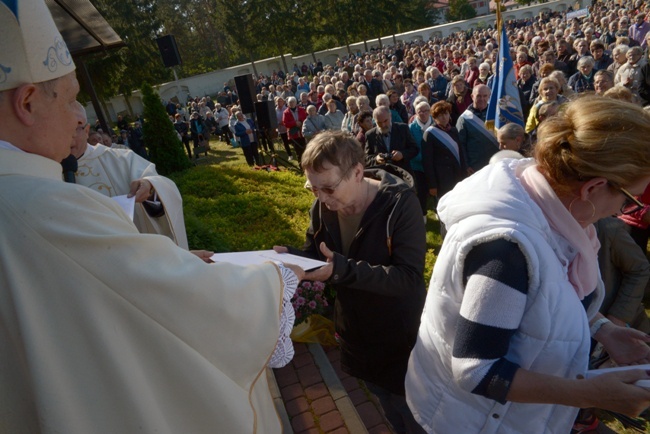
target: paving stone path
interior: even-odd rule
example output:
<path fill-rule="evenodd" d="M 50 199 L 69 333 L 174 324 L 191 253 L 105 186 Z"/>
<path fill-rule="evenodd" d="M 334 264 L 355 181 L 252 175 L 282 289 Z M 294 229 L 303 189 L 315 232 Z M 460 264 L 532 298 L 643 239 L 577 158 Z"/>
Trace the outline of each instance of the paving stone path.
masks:
<path fill-rule="evenodd" d="M 365 389 L 363 382 L 342 372 L 340 368 L 340 352 L 337 347 L 323 348 L 317 344 L 294 343 L 295 355 L 291 363 L 282 368 L 273 370 L 277 384 L 279 396 L 276 404 L 280 407 L 284 404 L 284 417 L 285 433 L 308 434 L 393 434 L 381 411 L 376 398 Z"/>

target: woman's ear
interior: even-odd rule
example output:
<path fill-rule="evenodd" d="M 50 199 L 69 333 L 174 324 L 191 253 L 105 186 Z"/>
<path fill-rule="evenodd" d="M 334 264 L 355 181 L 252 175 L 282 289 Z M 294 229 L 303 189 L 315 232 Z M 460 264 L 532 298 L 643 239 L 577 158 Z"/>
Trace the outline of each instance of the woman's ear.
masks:
<path fill-rule="evenodd" d="M 362 163 L 357 163 L 354 170 L 355 170 L 355 179 L 359 180 L 357 181 L 362 181 L 364 177 L 364 167 Z"/>
<path fill-rule="evenodd" d="M 605 187 L 605 188 L 609 186 L 609 181 L 605 178 L 601 177 L 597 177 L 585 182 L 580 189 L 580 198 L 583 200 L 587 200 L 591 194 L 592 194 L 596 191 L 600 190 Z"/>

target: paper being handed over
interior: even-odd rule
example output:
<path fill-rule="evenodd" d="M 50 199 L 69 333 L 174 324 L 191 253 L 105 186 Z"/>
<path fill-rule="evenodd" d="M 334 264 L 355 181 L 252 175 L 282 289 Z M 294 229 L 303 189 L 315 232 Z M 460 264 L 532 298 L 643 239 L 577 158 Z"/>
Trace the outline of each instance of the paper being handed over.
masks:
<path fill-rule="evenodd" d="M 306 271 L 318 268 L 327 264 L 326 262 L 311 259 L 287 253 L 278 253 L 273 250 L 264 250 L 262 251 L 236 252 L 228 253 L 218 253 L 213 255 L 210 259 L 215 262 L 225 262 L 243 266 L 247 265 L 260 264 L 270 261 L 274 262 L 294 264 L 299 266 Z"/>

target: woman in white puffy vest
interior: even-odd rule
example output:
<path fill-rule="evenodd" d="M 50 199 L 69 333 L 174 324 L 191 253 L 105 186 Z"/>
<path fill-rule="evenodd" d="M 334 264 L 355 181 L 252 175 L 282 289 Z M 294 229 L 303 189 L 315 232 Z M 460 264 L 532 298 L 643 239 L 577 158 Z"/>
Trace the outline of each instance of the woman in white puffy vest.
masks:
<path fill-rule="evenodd" d="M 597 254 L 599 245 L 593 225 L 599 218 L 634 211 L 643 205 L 632 196 L 641 194 L 650 181 L 650 114 L 631 104 L 588 95 L 569 104 L 564 112 L 545 121 L 540 127 L 534 160 L 505 160 L 477 172 L 442 198 L 437 209 L 448 233 L 433 271 L 417 342 L 410 359 L 406 383 L 407 401 L 418 423 L 431 433 L 569 433 L 579 407 L 596 407 L 636 416 L 650 405 L 650 390 L 633 384 L 650 378 L 644 369 L 608 374 L 585 380 L 576 378 L 587 371 L 591 336 L 602 343 L 618 364 L 650 363 L 650 335 L 613 324 L 598 313 L 604 292 L 598 269 Z"/>

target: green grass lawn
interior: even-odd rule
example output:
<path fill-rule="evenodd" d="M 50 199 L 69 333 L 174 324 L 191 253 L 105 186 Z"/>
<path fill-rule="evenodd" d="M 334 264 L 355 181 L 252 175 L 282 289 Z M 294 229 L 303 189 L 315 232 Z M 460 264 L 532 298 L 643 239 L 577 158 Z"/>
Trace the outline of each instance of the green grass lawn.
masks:
<path fill-rule="evenodd" d="M 195 168 L 172 176 L 182 194 L 189 245 L 191 249 L 203 249 L 222 252 L 270 249 L 274 245 L 290 245 L 298 247 L 303 244 L 305 231 L 309 222 L 309 209 L 314 196 L 304 188 L 305 177 L 289 170 L 274 171 L 254 170 L 246 165 L 241 149 L 235 149 L 224 143 L 212 140 L 210 156 L 198 160 Z M 427 249 L 425 269 L 425 283 L 429 281 L 434 262 L 442 241 L 439 232 L 439 224 L 430 210 L 427 221 Z M 639 431 L 625 430 L 619 422 L 610 418 L 606 424 L 619 433 L 631 434 Z M 280 156 L 287 157 L 282 150 Z M 276 149 L 282 148 L 276 144 Z"/>

